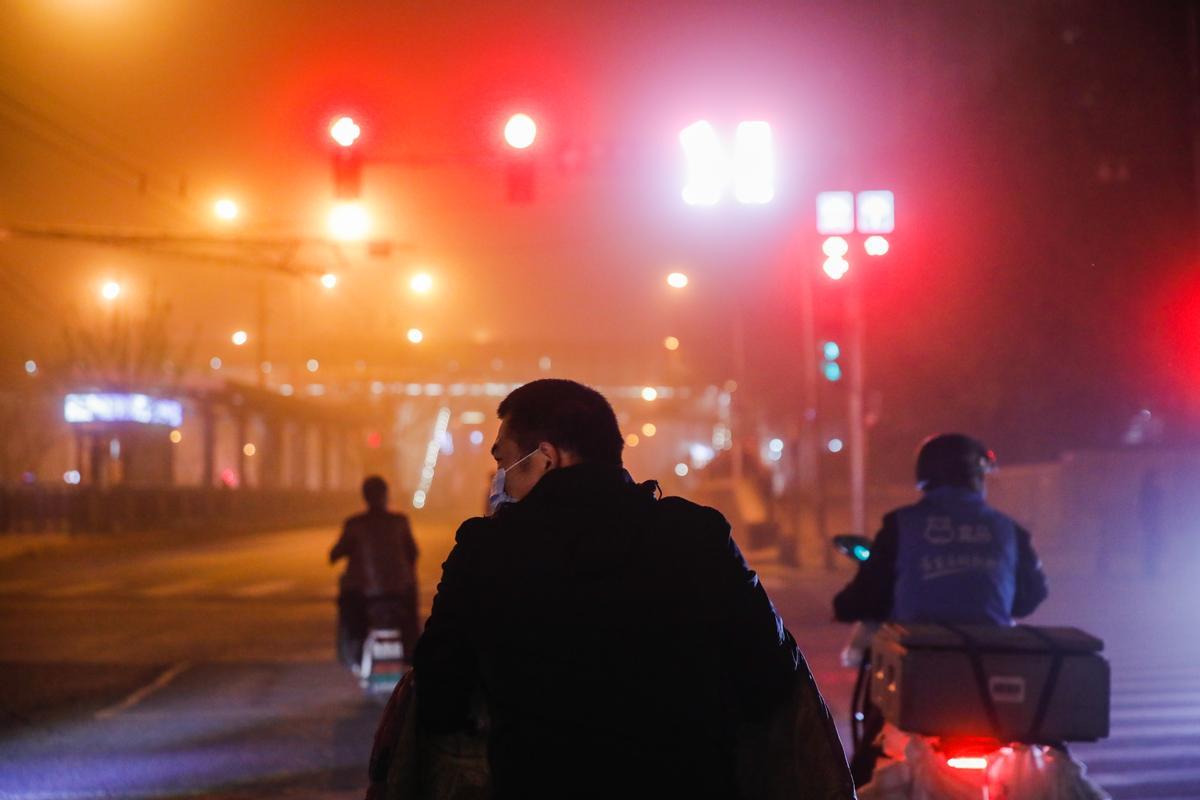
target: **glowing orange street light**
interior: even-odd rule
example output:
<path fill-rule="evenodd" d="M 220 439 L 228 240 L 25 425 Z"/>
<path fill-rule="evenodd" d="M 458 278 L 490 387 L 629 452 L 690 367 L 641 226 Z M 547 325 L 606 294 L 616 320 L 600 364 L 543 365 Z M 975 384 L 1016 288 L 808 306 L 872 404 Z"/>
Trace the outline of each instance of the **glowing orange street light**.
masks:
<path fill-rule="evenodd" d="M 537 124 L 529 115 L 522 113 L 516 113 L 509 118 L 504 127 L 504 139 L 509 146 L 515 149 L 522 150 L 528 148 L 534 143 L 537 133 Z"/>
<path fill-rule="evenodd" d="M 243 330 L 237 330 L 232 334 L 231 339 L 232 343 L 236 346 L 243 346 L 248 340 L 248 334 Z"/>
<path fill-rule="evenodd" d="M 122 290 L 121 284 L 115 281 L 110 280 L 102 284 L 100 291 L 101 297 L 107 301 L 113 301 L 119 296 Z"/>
<path fill-rule="evenodd" d="M 410 289 L 415 293 L 423 295 L 428 293 L 432 290 L 434 281 L 432 275 L 423 271 L 412 276 L 409 281 Z"/>
<path fill-rule="evenodd" d="M 669 286 L 673 288 L 680 289 L 687 286 L 689 282 L 688 276 L 684 273 L 680 272 L 672 272 L 667 276 L 666 281 Z"/>
<path fill-rule="evenodd" d="M 335 288 L 338 282 L 338 278 L 336 274 L 332 273 L 326 273 L 321 276 L 320 281 L 323 287 L 327 289 L 331 289 Z"/>
<path fill-rule="evenodd" d="M 680 347 L 680 342 L 678 338 L 674 336 L 667 336 L 664 340 L 664 346 L 667 350 L 674 351 Z"/>
<path fill-rule="evenodd" d="M 658 395 L 657 389 L 651 386 L 642 388 L 641 395 L 644 401 L 651 402 L 657 399 Z"/>
<path fill-rule="evenodd" d="M 221 198 L 214 203 L 213 210 L 216 217 L 221 220 L 227 222 L 235 220 L 239 216 L 240 210 L 238 204 L 233 200 L 229 198 Z"/>
<path fill-rule="evenodd" d="M 342 241 L 358 241 L 365 238 L 370 228 L 370 220 L 367 211 L 359 202 L 343 202 L 337 204 L 331 209 L 328 219 L 328 224 L 331 235 L 336 239 Z"/>
<path fill-rule="evenodd" d="M 424 338 L 423 332 L 417 328 L 412 328 L 408 330 L 406 335 L 409 342 L 413 344 L 418 344 L 422 342 Z"/>

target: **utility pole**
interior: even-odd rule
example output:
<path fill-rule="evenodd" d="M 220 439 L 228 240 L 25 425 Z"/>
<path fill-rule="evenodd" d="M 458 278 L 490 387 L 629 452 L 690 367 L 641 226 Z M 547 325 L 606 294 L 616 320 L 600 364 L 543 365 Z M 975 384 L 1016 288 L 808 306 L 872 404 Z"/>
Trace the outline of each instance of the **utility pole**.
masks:
<path fill-rule="evenodd" d="M 865 357 L 861 273 L 852 276 L 849 282 L 846 307 L 849 326 L 848 395 L 848 448 L 850 475 L 850 494 L 851 532 L 865 536 L 866 521 L 865 508 L 866 483 L 865 472 L 867 447 L 864 413 Z"/>

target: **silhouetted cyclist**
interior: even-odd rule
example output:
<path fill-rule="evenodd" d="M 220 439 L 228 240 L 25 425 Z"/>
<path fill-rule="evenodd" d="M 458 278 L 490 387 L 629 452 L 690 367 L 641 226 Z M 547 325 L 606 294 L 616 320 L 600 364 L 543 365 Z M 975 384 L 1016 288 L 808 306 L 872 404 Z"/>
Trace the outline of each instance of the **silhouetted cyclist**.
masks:
<path fill-rule="evenodd" d="M 407 517 L 387 510 L 388 486 L 382 477 L 372 476 L 364 480 L 361 493 L 367 504 L 367 512 L 346 519 L 340 538 L 329 553 L 330 564 L 346 557 L 348 563 L 339 581 L 338 656 L 346 665 L 359 664 L 363 643 L 371 627 L 400 629 L 406 660 L 410 658 L 418 633 L 418 590 L 416 574 L 417 549 Z"/>

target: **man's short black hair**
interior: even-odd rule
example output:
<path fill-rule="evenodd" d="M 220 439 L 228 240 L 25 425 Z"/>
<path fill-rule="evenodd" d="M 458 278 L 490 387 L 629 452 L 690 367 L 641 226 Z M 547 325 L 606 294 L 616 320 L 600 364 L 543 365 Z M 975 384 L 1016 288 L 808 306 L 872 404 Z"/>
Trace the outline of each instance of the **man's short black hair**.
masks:
<path fill-rule="evenodd" d="M 544 441 L 575 454 L 583 461 L 617 465 L 622 465 L 622 450 L 624 443 L 614 411 L 608 401 L 597 391 L 574 381 L 562 379 L 541 379 L 526 384 L 512 391 L 500 404 L 497 411 L 499 418 L 507 422 L 509 433 L 524 451 L 531 451 Z"/>
<path fill-rule="evenodd" d="M 383 505 L 386 501 L 388 490 L 388 486 L 385 480 L 381 476 L 373 475 L 368 477 L 363 481 L 361 489 L 363 498 L 369 506 L 373 507 Z"/>

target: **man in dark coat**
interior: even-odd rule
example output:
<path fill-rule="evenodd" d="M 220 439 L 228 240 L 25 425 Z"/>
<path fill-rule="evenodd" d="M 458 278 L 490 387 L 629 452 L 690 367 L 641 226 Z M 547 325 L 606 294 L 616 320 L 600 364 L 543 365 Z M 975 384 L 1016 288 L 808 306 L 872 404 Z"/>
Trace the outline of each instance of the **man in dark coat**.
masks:
<path fill-rule="evenodd" d="M 655 483 L 635 484 L 621 465 L 622 437 L 612 408 L 600 394 L 571 380 L 539 380 L 516 389 L 499 405 L 500 429 L 492 451 L 499 468 L 493 494 L 500 503 L 492 517 L 467 520 L 459 529 L 415 658 L 416 707 L 421 727 L 431 733 L 450 733 L 470 724 L 473 695 L 479 690 L 487 706 L 492 797 L 737 797 L 737 725 L 763 719 L 787 701 L 799 681 L 811 687 L 807 666 L 753 571 L 748 568 L 721 513 L 678 498 L 657 499 Z"/>

